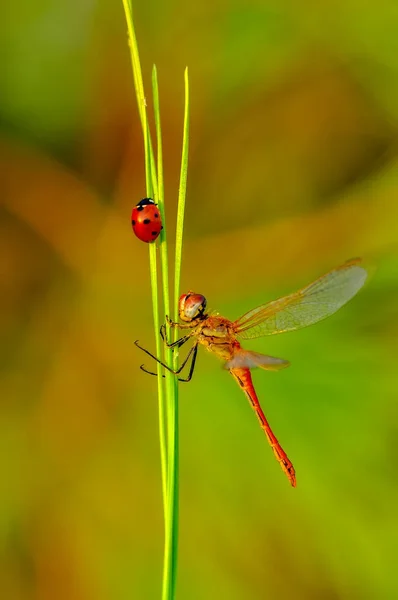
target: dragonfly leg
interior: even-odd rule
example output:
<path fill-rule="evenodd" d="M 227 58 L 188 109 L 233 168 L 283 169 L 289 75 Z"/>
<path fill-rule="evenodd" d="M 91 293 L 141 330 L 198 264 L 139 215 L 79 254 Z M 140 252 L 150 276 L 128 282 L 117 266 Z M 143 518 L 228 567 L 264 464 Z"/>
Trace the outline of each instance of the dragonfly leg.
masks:
<path fill-rule="evenodd" d="M 192 335 L 187 335 L 171 343 L 168 342 L 166 333 L 166 329 L 165 325 L 162 325 L 160 329 L 160 334 L 161 336 L 163 341 L 168 348 L 174 349 L 179 348 L 188 341 L 188 340 L 191 336 Z"/>
<path fill-rule="evenodd" d="M 167 324 L 171 327 L 178 327 L 178 323 L 174 322 L 170 319 L 168 315 L 165 316 Z"/>
<path fill-rule="evenodd" d="M 166 317 L 166 321 L 169 326 L 174 328 L 175 327 L 179 328 L 180 329 L 192 329 L 193 325 L 190 323 L 178 323 L 171 320 L 167 314 Z"/>
<path fill-rule="evenodd" d="M 185 379 L 180 379 L 179 377 L 179 381 L 185 382 L 189 382 L 191 380 L 194 370 L 196 362 L 198 348 L 197 344 L 195 344 L 192 349 L 193 350 L 192 354 L 192 358 L 190 368 L 188 375 Z"/>
<path fill-rule="evenodd" d="M 153 354 L 151 353 L 146 349 L 139 345 L 138 341 L 137 339 L 134 343 L 136 346 L 152 358 L 161 365 L 168 370 L 172 371 L 168 366 L 159 359 Z"/>
<path fill-rule="evenodd" d="M 174 370 L 167 365 L 147 350 L 138 344 L 138 339 L 133 343 L 140 349 L 147 354 L 167 370 L 175 375 L 179 374 L 187 363 L 192 354 L 196 360 L 197 347 L 197 343 L 192 347 L 189 352 L 185 359 L 181 365 L 177 370 Z M 140 368 L 145 371 L 141 366 Z M 190 375 L 192 376 L 192 372 Z"/>
<path fill-rule="evenodd" d="M 197 345 L 195 345 L 191 350 L 191 351 L 184 362 L 183 367 L 186 363 L 192 351 L 192 358 L 189 372 L 187 377 L 185 378 L 178 378 L 178 381 L 184 382 L 188 382 L 191 380 L 193 373 L 196 361 L 197 353 Z M 148 374 L 155 376 L 157 376 L 157 373 L 152 372 L 148 370 L 143 366 L 145 365 L 141 365 L 140 367 L 142 371 L 143 371 Z M 173 371 L 170 369 L 173 374 L 175 374 L 179 373 L 181 369 L 177 371 Z M 161 377 L 165 377 L 164 373 Z"/>

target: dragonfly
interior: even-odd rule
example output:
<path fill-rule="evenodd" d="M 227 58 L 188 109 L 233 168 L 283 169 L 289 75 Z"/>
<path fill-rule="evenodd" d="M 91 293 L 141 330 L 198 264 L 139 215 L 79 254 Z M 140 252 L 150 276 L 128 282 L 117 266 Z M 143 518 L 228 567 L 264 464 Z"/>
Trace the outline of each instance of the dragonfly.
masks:
<path fill-rule="evenodd" d="M 134 343 L 148 355 L 174 374 L 179 375 L 190 360 L 188 376 L 179 380 L 187 382 L 191 380 L 195 366 L 198 348 L 200 344 L 224 362 L 224 368 L 228 370 L 245 394 L 252 406 L 276 458 L 293 487 L 296 487 L 296 474 L 293 465 L 274 434 L 263 412 L 252 381 L 251 369 L 258 368 L 268 371 L 278 371 L 289 366 L 289 361 L 252 351 L 243 348 L 240 340 L 246 340 L 293 331 L 315 324 L 333 314 L 349 301 L 360 289 L 364 284 L 368 274 L 360 258 L 354 258 L 335 268 L 300 290 L 252 309 L 236 320 L 232 321 L 220 315 L 208 313 L 206 296 L 190 291 L 179 297 L 179 322 L 174 322 L 166 317 L 169 326 L 183 330 L 185 334 L 177 340 L 171 343 L 166 338 L 166 326 L 162 325 L 160 332 L 165 345 L 175 351 L 192 339 L 193 344 L 181 366 L 174 370 L 136 342 Z M 153 375 L 157 375 L 142 366 L 142 370 Z"/>

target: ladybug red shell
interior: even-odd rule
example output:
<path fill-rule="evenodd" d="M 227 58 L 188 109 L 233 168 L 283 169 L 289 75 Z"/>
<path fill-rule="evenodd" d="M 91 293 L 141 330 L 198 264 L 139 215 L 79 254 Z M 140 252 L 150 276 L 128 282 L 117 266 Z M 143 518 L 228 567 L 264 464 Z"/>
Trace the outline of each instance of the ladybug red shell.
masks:
<path fill-rule="evenodd" d="M 141 241 L 149 243 L 155 241 L 163 228 L 160 213 L 156 203 L 150 198 L 144 198 L 133 208 L 131 217 L 132 227 L 135 234 Z"/>

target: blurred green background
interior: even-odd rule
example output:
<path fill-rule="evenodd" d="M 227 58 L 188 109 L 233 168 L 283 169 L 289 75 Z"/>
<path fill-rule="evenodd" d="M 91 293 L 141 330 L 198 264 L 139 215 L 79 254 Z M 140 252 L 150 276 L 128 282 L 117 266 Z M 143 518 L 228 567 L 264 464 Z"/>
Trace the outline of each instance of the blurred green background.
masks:
<path fill-rule="evenodd" d="M 347 258 L 360 255 L 378 268 L 361 294 L 331 319 L 305 331 L 247 342 L 246 347 L 291 360 L 291 368 L 280 373 L 254 372 L 254 382 L 271 425 L 296 467 L 298 486 L 294 491 L 281 471 L 241 390 L 211 355 L 201 351 L 194 381 L 181 387 L 181 505 L 178 598 L 184 600 L 331 599 L 398 599 L 398 440 L 397 376 L 398 234 L 397 120 L 398 116 L 398 10 L 395 0 L 299 2 L 229 0 L 203 3 L 140 1 L 133 4 L 148 97 L 152 62 L 159 71 L 166 177 L 168 232 L 173 233 L 179 170 L 183 100 L 183 68 L 189 64 L 191 89 L 191 142 L 182 287 L 206 294 L 210 306 L 233 320 L 254 306 L 302 286 Z M 0 589 L 4 600 L 103 600 L 154 599 L 160 596 L 163 538 L 156 381 L 139 370 L 143 357 L 131 342 L 136 339 L 153 349 L 147 247 L 131 235 L 130 208 L 145 195 L 142 140 L 135 101 L 122 2 L 35 0 L 7 5 L 0 27 L 3 59 L 0 80 L 1 232 L 0 236 L 2 360 L 0 431 Z"/>

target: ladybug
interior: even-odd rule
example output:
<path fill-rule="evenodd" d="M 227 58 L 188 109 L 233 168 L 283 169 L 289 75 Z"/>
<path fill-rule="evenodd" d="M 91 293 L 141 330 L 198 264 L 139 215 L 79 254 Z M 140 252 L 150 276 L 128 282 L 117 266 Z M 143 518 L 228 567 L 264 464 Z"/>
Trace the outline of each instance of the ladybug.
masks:
<path fill-rule="evenodd" d="M 163 228 L 160 213 L 156 203 L 150 198 L 144 198 L 133 208 L 131 218 L 132 227 L 135 234 L 141 241 L 149 243 L 155 241 Z"/>

